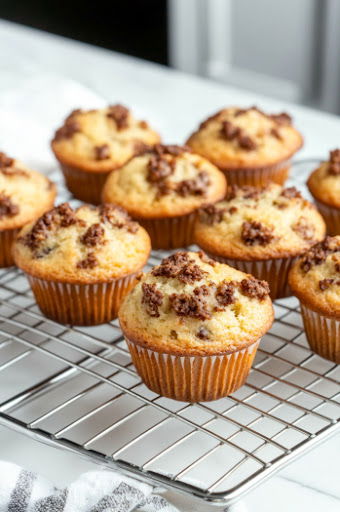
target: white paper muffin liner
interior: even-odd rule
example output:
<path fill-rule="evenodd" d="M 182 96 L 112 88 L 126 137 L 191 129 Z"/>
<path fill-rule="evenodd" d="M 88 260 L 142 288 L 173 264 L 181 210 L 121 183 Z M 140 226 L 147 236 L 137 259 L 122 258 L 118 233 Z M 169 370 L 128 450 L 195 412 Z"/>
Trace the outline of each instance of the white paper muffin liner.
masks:
<path fill-rule="evenodd" d="M 302 303 L 301 304 L 301 309 L 307 340 L 312 350 L 319 355 L 338 364 L 340 363 L 340 321 L 334 318 L 329 318 L 318 313 L 312 310 Z"/>
<path fill-rule="evenodd" d="M 339 235 L 340 233 L 340 208 L 336 208 L 325 204 L 319 201 L 314 198 L 315 203 L 319 211 L 324 219 L 326 223 L 327 229 L 327 233 L 332 236 Z"/>
<path fill-rule="evenodd" d="M 137 371 L 145 384 L 153 391 L 161 395 L 177 400 L 189 402 L 212 401 L 229 395 L 243 385 L 248 375 L 260 341 L 258 340 L 247 347 L 224 355 L 185 356 L 162 353 L 143 347 L 126 338 L 127 344 Z"/>
<path fill-rule="evenodd" d="M 94 284 L 81 284 L 65 283 L 46 280 L 27 275 L 29 281 L 37 303 L 44 315 L 59 323 L 75 325 L 95 325 L 108 322 L 116 318 L 121 301 L 134 284 L 137 274 L 135 273 L 113 281 Z"/>

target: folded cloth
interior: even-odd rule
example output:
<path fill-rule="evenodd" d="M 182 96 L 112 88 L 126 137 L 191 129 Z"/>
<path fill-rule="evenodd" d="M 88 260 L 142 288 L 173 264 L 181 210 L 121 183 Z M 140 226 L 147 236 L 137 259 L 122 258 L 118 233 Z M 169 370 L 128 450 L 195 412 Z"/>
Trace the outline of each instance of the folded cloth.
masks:
<path fill-rule="evenodd" d="M 0 462 L 0 512 L 128 512 L 132 511 L 145 512 L 177 512 L 179 511 L 158 494 L 153 494 L 153 489 L 151 485 L 145 484 L 124 476 L 114 471 L 96 471 L 85 473 L 69 486 L 62 489 L 57 488 L 44 478 L 29 471 L 25 470 L 14 464 L 6 462 Z"/>

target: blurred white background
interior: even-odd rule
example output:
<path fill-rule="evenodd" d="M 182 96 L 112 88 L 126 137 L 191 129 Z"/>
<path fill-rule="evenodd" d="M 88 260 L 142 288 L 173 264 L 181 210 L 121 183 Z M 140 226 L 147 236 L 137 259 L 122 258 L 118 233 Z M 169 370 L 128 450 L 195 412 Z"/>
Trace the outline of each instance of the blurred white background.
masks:
<path fill-rule="evenodd" d="M 169 64 L 175 68 L 280 99 L 308 105 L 335 113 L 340 113 L 340 0 L 286 0 L 281 2 L 270 0 L 168 0 L 168 16 Z"/>

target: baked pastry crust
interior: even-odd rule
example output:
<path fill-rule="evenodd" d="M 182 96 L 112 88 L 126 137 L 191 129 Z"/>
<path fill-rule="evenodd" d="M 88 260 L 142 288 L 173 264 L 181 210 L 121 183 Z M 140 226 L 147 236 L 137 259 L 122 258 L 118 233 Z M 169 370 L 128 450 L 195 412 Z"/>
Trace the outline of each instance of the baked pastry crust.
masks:
<path fill-rule="evenodd" d="M 46 280 L 79 284 L 92 284 L 110 281 L 137 272 L 142 269 L 148 258 L 151 248 L 149 236 L 143 228 L 129 218 L 126 212 L 120 208 L 113 205 L 103 205 L 99 207 L 92 207 L 87 204 L 74 210 L 65 203 L 53 209 L 35 222 L 28 225 L 22 229 L 14 246 L 13 254 L 17 266 L 30 275 Z"/>
<path fill-rule="evenodd" d="M 306 251 L 310 246 L 324 238 L 325 234 L 325 223 L 314 205 L 303 198 L 295 188 L 283 188 L 275 184 L 271 184 L 259 190 L 251 187 L 233 187 L 225 200 L 202 210 L 194 230 L 194 241 L 209 254 L 237 260 L 251 261 L 293 257 Z"/>
<path fill-rule="evenodd" d="M 125 207 L 132 217 L 149 219 L 173 217 L 190 214 L 205 204 L 215 203 L 223 198 L 226 192 L 226 180 L 223 174 L 212 164 L 200 156 L 190 152 L 189 148 L 177 146 L 166 146 L 158 145 L 154 149 L 132 159 L 120 169 L 110 174 L 103 189 L 103 201 L 117 204 Z"/>
<path fill-rule="evenodd" d="M 316 169 L 311 174 L 307 182 L 308 187 L 312 195 L 320 202 L 340 210 L 340 150 L 331 151 L 329 160 L 324 162 Z M 338 153 L 339 164 L 338 162 L 339 172 L 332 172 L 332 170 L 335 166 L 335 162 L 332 162 L 332 154 Z"/>
<path fill-rule="evenodd" d="M 0 153 L 0 230 L 5 230 L 21 228 L 25 224 L 40 216 L 44 212 L 53 206 L 56 195 L 56 186 L 47 177 L 40 173 L 27 167 L 20 161 L 9 157 L 3 153 Z"/>
<path fill-rule="evenodd" d="M 299 299 L 304 304 L 309 308 L 326 317 L 340 319 L 340 236 L 328 237 L 322 242 L 313 247 L 295 263 L 289 274 L 289 283 L 294 293 Z"/>
<path fill-rule="evenodd" d="M 66 118 L 63 126 L 57 130 L 51 143 L 52 149 L 57 159 L 64 165 L 86 172 L 101 173 L 110 171 L 120 167 L 136 154 L 146 145 L 152 145 L 160 142 L 160 135 L 150 127 L 146 121 L 135 119 L 130 110 L 120 105 L 114 105 L 103 109 L 93 110 L 75 110 Z"/>
<path fill-rule="evenodd" d="M 273 321 L 273 308 L 269 297 L 267 284 L 224 264 L 212 261 L 202 253 L 177 252 L 147 274 L 144 274 L 133 290 L 124 299 L 119 312 L 119 320 L 125 336 L 136 344 L 158 352 L 179 355 L 207 355 L 228 354 L 247 347 L 259 339 L 270 327 Z"/>
<path fill-rule="evenodd" d="M 219 168 L 224 171 L 239 169 L 246 170 L 253 170 L 270 167 L 281 167 L 288 163 L 293 154 L 304 145 L 302 135 L 292 126 L 290 117 L 286 114 L 267 115 L 256 107 L 251 107 L 247 109 L 241 109 L 237 107 L 230 107 L 221 110 L 203 122 L 198 129 L 188 138 L 187 143 L 194 152 L 207 158 Z"/>

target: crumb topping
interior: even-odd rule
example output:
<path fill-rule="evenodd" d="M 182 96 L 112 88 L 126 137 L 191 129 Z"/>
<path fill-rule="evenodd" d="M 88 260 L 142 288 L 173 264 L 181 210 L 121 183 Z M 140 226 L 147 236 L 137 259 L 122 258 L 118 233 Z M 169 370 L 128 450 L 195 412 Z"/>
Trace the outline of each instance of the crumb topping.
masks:
<path fill-rule="evenodd" d="M 302 196 L 300 191 L 294 187 L 289 187 L 283 189 L 280 195 L 283 197 L 290 199 L 297 198 L 302 199 Z"/>
<path fill-rule="evenodd" d="M 89 252 L 86 257 L 78 262 L 76 266 L 77 266 L 78 269 L 91 269 L 95 268 L 99 264 L 94 252 Z"/>
<path fill-rule="evenodd" d="M 267 245 L 274 240 L 273 227 L 271 226 L 267 226 L 260 222 L 254 221 L 246 221 L 242 223 L 241 238 L 245 245 L 251 246 L 255 245 L 259 245 L 263 246 Z"/>
<path fill-rule="evenodd" d="M 129 114 L 129 108 L 128 110 L 125 106 L 118 104 L 110 106 L 109 105 L 108 110 L 107 117 L 113 119 L 116 124 L 117 130 L 120 131 L 124 129 L 128 128 L 129 124 L 128 122 Z"/>
<path fill-rule="evenodd" d="M 121 229 L 123 228 L 131 233 L 135 233 L 138 231 L 139 227 L 138 223 L 132 220 L 126 210 L 119 206 L 111 204 L 103 204 L 99 206 L 100 218 L 103 223 L 107 223 L 114 227 Z"/>
<path fill-rule="evenodd" d="M 206 282 L 195 286 L 190 290 L 185 286 L 183 290 L 168 295 L 168 302 L 163 300 L 165 296 L 162 292 L 162 285 L 166 291 L 166 283 L 159 282 L 150 284 L 145 281 L 142 285 L 142 297 L 141 301 L 145 306 L 146 312 L 151 316 L 160 316 L 159 308 L 162 304 L 179 317 L 188 317 L 203 321 L 211 319 L 214 313 L 224 311 L 235 304 L 238 299 L 237 293 L 262 302 L 269 294 L 269 287 L 267 283 L 251 277 L 238 281 L 225 279 L 217 283 L 209 279 L 208 273 L 200 267 L 189 253 L 182 251 L 178 251 L 162 261 L 162 263 L 151 271 L 151 276 L 176 279 L 184 285 L 192 285 L 205 278 Z M 201 332 L 201 336 L 195 335 L 201 339 L 209 336 Z M 202 259 L 202 253 L 197 253 L 198 258 Z M 210 259 L 204 263 L 211 264 Z M 213 267 L 217 264 L 213 262 Z"/>
<path fill-rule="evenodd" d="M 328 173 L 331 175 L 340 175 L 340 149 L 337 149 L 330 151 L 330 158 L 329 162 Z"/>
<path fill-rule="evenodd" d="M 2 169 L 7 168 L 12 166 L 14 162 L 14 159 L 10 157 L 7 156 L 4 152 L 0 152 L 0 168 Z"/>
<path fill-rule="evenodd" d="M 207 273 L 197 265 L 194 260 L 190 258 L 187 252 L 181 251 L 175 253 L 164 259 L 161 264 L 152 270 L 152 275 L 169 278 L 175 278 L 184 283 L 192 284 L 196 281 L 200 281 L 204 276 Z"/>
<path fill-rule="evenodd" d="M 249 151 L 257 149 L 257 145 L 256 141 L 246 134 L 244 130 L 237 126 L 232 124 L 230 121 L 222 121 L 221 133 L 224 138 L 229 141 L 235 139 L 240 147 L 245 150 Z"/>
<path fill-rule="evenodd" d="M 80 238 L 81 243 L 88 247 L 93 247 L 104 243 L 103 238 L 105 233 L 104 228 L 98 223 L 94 223 L 96 224 L 91 225 L 87 230 Z"/>
<path fill-rule="evenodd" d="M 227 210 L 227 208 L 221 207 L 219 207 L 215 205 L 207 205 L 200 210 L 200 220 L 204 223 L 208 225 L 211 225 L 222 222 L 224 215 Z"/>
<path fill-rule="evenodd" d="M 298 234 L 301 238 L 307 241 L 313 240 L 315 236 L 315 228 L 305 217 L 301 216 L 292 226 L 292 230 Z"/>
<path fill-rule="evenodd" d="M 102 205 L 98 207 L 86 207 L 98 213 L 99 222 L 94 222 L 90 224 L 82 218 L 78 217 L 77 213 L 81 208 L 74 211 L 68 203 L 63 203 L 43 215 L 24 236 L 19 239 L 20 242 L 31 250 L 33 258 L 40 259 L 49 256 L 52 252 L 58 248 L 59 244 L 55 242 L 55 237 L 60 229 L 66 229 L 77 225 L 78 238 L 80 245 L 87 249 L 84 256 L 75 264 L 76 268 L 83 269 L 92 269 L 99 265 L 94 249 L 99 247 L 108 243 L 106 236 L 106 229 L 115 228 L 129 232 L 134 234 L 138 229 L 138 224 L 132 221 L 126 212 L 121 208 L 111 205 Z"/>
<path fill-rule="evenodd" d="M 99 145 L 94 147 L 95 157 L 96 160 L 104 160 L 110 158 L 110 149 L 108 144 L 102 144 L 104 145 Z"/>
<path fill-rule="evenodd" d="M 157 288 L 156 284 L 142 283 L 142 304 L 144 304 L 147 312 L 150 316 L 155 317 L 160 317 L 159 308 L 163 302 L 163 295 L 161 291 Z"/>
<path fill-rule="evenodd" d="M 240 284 L 241 292 L 245 295 L 251 298 L 255 298 L 261 300 L 267 297 L 270 292 L 269 286 L 267 282 L 253 278 L 248 279 L 243 279 Z"/>
<path fill-rule="evenodd" d="M 199 172 L 194 178 L 188 179 L 176 183 L 172 183 L 167 179 L 175 173 L 176 158 L 186 152 L 192 151 L 185 146 L 169 145 L 156 144 L 153 148 L 146 147 L 144 152 L 151 154 L 147 167 L 147 180 L 152 184 L 157 187 L 157 198 L 170 193 L 174 192 L 182 197 L 186 197 L 190 195 L 198 195 L 205 196 L 210 183 L 210 179 L 208 173 L 204 170 Z M 138 154 L 143 154 L 142 148 Z"/>
<path fill-rule="evenodd" d="M 2 192 L 0 192 L 0 219 L 4 217 L 12 217 L 18 214 L 20 210 L 18 205 L 14 204 L 9 196 Z"/>
<path fill-rule="evenodd" d="M 308 273 L 312 267 L 319 265 L 325 262 L 328 256 L 335 253 L 340 253 L 340 245 L 339 240 L 333 237 L 327 236 L 323 241 L 316 244 L 303 256 L 300 262 L 300 268 L 304 273 Z"/>
<path fill-rule="evenodd" d="M 81 111 L 79 109 L 72 111 L 71 113 L 65 120 L 63 126 L 56 130 L 55 135 L 53 140 L 55 141 L 59 141 L 63 139 L 68 139 L 72 137 L 75 133 L 80 132 L 80 126 L 79 122 L 73 117 Z"/>

